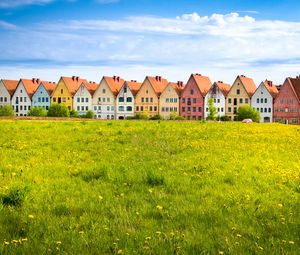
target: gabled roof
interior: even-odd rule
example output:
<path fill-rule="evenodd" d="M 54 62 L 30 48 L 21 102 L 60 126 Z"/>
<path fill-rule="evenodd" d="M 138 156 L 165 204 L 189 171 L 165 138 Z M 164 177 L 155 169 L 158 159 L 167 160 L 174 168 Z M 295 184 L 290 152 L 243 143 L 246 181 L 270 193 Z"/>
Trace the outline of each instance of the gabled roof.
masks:
<path fill-rule="evenodd" d="M 75 76 L 71 77 L 61 77 L 61 78 L 69 91 L 72 95 L 74 95 L 78 89 L 81 84 L 83 83 L 87 83 L 87 81 L 86 79 L 82 79 L 77 76 L 78 77 Z"/>
<path fill-rule="evenodd" d="M 134 80 L 130 80 L 132 81 L 126 81 L 127 84 L 130 90 L 135 97 L 138 92 L 142 84 L 143 83 L 138 82 Z"/>
<path fill-rule="evenodd" d="M 37 79 L 34 78 L 30 80 L 28 79 L 20 79 L 20 80 L 19 84 L 21 81 L 24 86 L 28 95 L 30 98 L 31 100 L 32 98 L 32 97 L 35 92 L 39 86 L 40 85 L 40 81 L 41 80 Z"/>
<path fill-rule="evenodd" d="M 96 82 L 94 82 L 90 81 L 90 82 L 85 83 L 85 85 L 88 90 L 92 96 L 93 96 L 95 92 L 98 87 L 98 83 L 97 85 Z"/>
<path fill-rule="evenodd" d="M 56 87 L 56 83 L 55 82 L 41 81 L 40 85 L 43 85 L 44 87 L 47 91 L 49 95 L 51 95 L 53 91 L 54 91 Z"/>
<path fill-rule="evenodd" d="M 2 80 L 3 83 L 5 87 L 10 95 L 10 96 L 14 96 L 13 95 L 17 87 L 19 81 L 17 80 Z"/>
<path fill-rule="evenodd" d="M 249 96 L 252 97 L 256 90 L 257 89 L 255 84 L 252 78 L 249 78 L 243 75 L 239 75 L 238 77 L 241 81 L 245 88 Z"/>
<path fill-rule="evenodd" d="M 203 97 L 204 96 L 208 93 L 208 92 L 212 85 L 211 81 L 210 81 L 209 77 L 205 76 L 203 76 L 200 74 L 196 73 L 191 75 L 195 81 Z"/>
<path fill-rule="evenodd" d="M 218 87 L 225 97 L 227 97 L 228 94 L 231 87 L 230 85 L 223 82 L 223 81 L 220 81 L 213 83 Z"/>
<path fill-rule="evenodd" d="M 103 78 L 106 82 L 109 87 L 114 95 L 115 95 L 116 97 L 119 92 L 125 81 L 125 80 L 119 77 L 120 76 L 107 77 L 109 76 L 104 76 Z"/>
<path fill-rule="evenodd" d="M 300 76 L 295 77 L 297 78 L 287 78 L 288 81 L 292 87 L 295 92 L 296 96 L 297 96 L 299 101 L 300 101 Z"/>
<path fill-rule="evenodd" d="M 168 84 L 168 83 L 167 79 L 165 79 L 160 76 L 158 76 L 154 77 L 150 76 L 145 77 L 147 78 L 154 90 L 158 97 L 159 96 L 160 96 L 163 91 Z"/>
<path fill-rule="evenodd" d="M 266 79 L 263 83 L 266 88 L 272 97 L 275 98 L 278 94 L 279 92 L 276 85 L 274 85 L 272 81 L 267 80 Z"/>
<path fill-rule="evenodd" d="M 181 94 L 185 86 L 185 84 L 181 81 L 177 81 L 179 82 L 169 82 L 167 86 L 165 87 L 164 91 L 167 87 L 168 86 L 171 85 L 176 92 L 178 96 L 181 96 Z"/>

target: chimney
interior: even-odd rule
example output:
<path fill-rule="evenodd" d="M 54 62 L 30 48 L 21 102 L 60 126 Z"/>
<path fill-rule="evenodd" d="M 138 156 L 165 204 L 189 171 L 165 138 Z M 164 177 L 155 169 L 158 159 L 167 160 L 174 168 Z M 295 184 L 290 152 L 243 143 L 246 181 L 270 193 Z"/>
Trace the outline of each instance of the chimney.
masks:
<path fill-rule="evenodd" d="M 72 76 L 72 80 L 75 81 L 75 76 Z"/>
<path fill-rule="evenodd" d="M 77 83 L 79 81 L 79 77 L 77 75 L 76 79 Z"/>
<path fill-rule="evenodd" d="M 41 83 L 40 82 L 40 79 L 36 79 L 37 84 Z"/>
<path fill-rule="evenodd" d="M 120 77 L 118 75 L 117 80 L 117 82 L 120 82 Z"/>
<path fill-rule="evenodd" d="M 32 78 L 32 82 L 35 83 L 35 78 Z"/>

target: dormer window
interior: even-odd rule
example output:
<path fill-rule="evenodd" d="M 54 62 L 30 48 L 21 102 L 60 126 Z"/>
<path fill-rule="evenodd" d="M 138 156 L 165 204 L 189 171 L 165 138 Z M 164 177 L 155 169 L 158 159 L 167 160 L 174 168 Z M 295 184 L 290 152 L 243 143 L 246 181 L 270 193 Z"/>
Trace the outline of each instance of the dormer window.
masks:
<path fill-rule="evenodd" d="M 194 90 L 192 88 L 190 91 L 191 96 L 192 95 L 194 94 Z"/>

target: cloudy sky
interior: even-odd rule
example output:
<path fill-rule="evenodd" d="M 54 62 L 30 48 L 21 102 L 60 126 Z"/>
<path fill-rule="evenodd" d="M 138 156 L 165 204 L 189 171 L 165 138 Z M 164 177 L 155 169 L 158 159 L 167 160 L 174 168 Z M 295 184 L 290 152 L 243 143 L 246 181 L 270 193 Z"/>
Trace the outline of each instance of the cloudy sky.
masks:
<path fill-rule="evenodd" d="M 191 73 L 199 73 L 209 76 L 212 81 L 222 80 L 232 84 L 237 75 L 242 74 L 253 78 L 257 84 L 267 78 L 282 84 L 285 77 L 300 75 L 300 0 L 266 0 L 262 1 L 250 0 L 95 0 L 0 0 L 0 78 L 16 79 L 37 77 L 42 79 L 57 81 L 61 75 L 76 75 L 98 82 L 103 75 L 119 75 L 127 79 L 143 80 L 146 75 L 161 75 L 172 81 L 182 80 L 186 81 Z"/>

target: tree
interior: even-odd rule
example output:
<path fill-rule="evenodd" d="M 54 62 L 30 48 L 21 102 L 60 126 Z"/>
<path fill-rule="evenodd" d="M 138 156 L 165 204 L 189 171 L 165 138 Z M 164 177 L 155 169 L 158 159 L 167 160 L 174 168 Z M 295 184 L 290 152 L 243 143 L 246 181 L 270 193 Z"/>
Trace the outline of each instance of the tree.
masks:
<path fill-rule="evenodd" d="M 87 113 L 79 117 L 90 119 L 93 119 L 94 117 L 94 112 L 91 110 L 90 109 Z"/>
<path fill-rule="evenodd" d="M 15 116 L 15 113 L 12 107 L 13 106 L 7 105 L 3 105 L 5 106 L 0 106 L 0 116 Z"/>
<path fill-rule="evenodd" d="M 210 120 L 215 120 L 216 118 L 217 110 L 215 106 L 214 107 L 214 102 L 212 98 L 209 98 L 208 101 L 208 109 L 209 111 L 207 119 Z"/>
<path fill-rule="evenodd" d="M 254 109 L 250 106 L 246 105 L 247 106 L 242 106 L 238 108 L 237 114 L 237 118 L 240 122 L 241 121 L 245 119 L 252 119 L 252 121 L 257 122 L 259 122 L 260 118 L 260 113 Z"/>
<path fill-rule="evenodd" d="M 70 114 L 68 109 L 65 105 L 61 104 L 53 104 L 49 107 L 48 114 L 46 114 L 50 117 L 69 117 Z"/>
<path fill-rule="evenodd" d="M 74 110 L 72 110 L 69 112 L 69 116 L 73 118 L 78 118 L 79 116 L 78 112 Z"/>
<path fill-rule="evenodd" d="M 30 111 L 28 112 L 28 116 L 32 116 L 43 117 L 47 116 L 47 114 L 46 110 L 42 107 L 32 107 Z"/>

